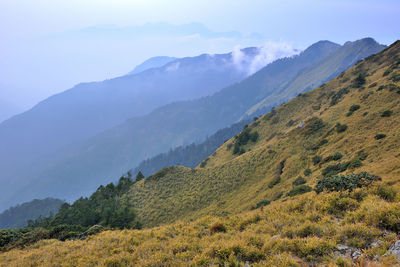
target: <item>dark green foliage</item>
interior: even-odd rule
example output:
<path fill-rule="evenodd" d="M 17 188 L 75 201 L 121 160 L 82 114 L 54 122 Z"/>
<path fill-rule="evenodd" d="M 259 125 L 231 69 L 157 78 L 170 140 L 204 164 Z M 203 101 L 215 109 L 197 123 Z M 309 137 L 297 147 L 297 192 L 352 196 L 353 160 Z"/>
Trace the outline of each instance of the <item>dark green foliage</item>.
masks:
<path fill-rule="evenodd" d="M 349 112 L 345 115 L 348 117 L 350 116 L 356 111 L 360 108 L 360 105 L 356 104 L 354 105 L 353 105 L 349 108 Z"/>
<path fill-rule="evenodd" d="M 249 141 L 254 142 L 255 142 L 258 140 L 259 136 L 258 132 L 255 131 L 252 133 L 249 128 L 247 128 L 244 130 L 239 134 L 235 136 L 233 154 L 236 155 L 236 154 L 240 155 L 244 153 L 245 153 L 244 147 L 243 149 L 242 146 L 246 145 Z"/>
<path fill-rule="evenodd" d="M 0 229 L 11 228 L 18 228 L 26 226 L 28 220 L 34 220 L 40 217 L 44 217 L 56 213 L 64 201 L 58 199 L 50 198 L 45 199 L 41 200 L 36 199 L 10 208 L 6 210 L 0 214 Z"/>
<path fill-rule="evenodd" d="M 388 69 L 383 73 L 383 77 L 384 77 L 390 74 L 393 70 L 394 69 L 390 68 Z"/>
<path fill-rule="evenodd" d="M 353 88 L 359 88 L 361 87 L 366 83 L 365 74 L 360 73 L 357 77 L 353 80 L 352 85 Z"/>
<path fill-rule="evenodd" d="M 280 183 L 281 179 L 281 177 L 279 176 L 274 177 L 269 183 L 268 186 L 270 188 L 272 188 L 279 183 Z"/>
<path fill-rule="evenodd" d="M 210 227 L 209 232 L 210 234 L 214 234 L 220 232 L 224 232 L 224 234 L 227 230 L 226 226 L 224 224 L 220 223 L 218 223 L 214 224 L 214 225 Z"/>
<path fill-rule="evenodd" d="M 304 170 L 304 175 L 307 176 L 311 175 L 312 172 L 311 169 L 308 168 Z"/>
<path fill-rule="evenodd" d="M 359 109 L 360 107 L 360 105 L 356 104 L 352 105 L 349 109 L 349 111 L 353 112 Z"/>
<path fill-rule="evenodd" d="M 298 186 L 306 183 L 306 180 L 302 177 L 300 176 L 297 178 L 292 182 L 293 186 Z"/>
<path fill-rule="evenodd" d="M 340 163 L 332 165 L 328 165 L 324 170 L 323 168 L 322 175 L 324 176 L 328 176 L 335 175 L 346 170 L 347 170 L 348 166 L 349 166 L 349 162 L 343 162 L 345 163 Z"/>
<path fill-rule="evenodd" d="M 305 129 L 307 134 L 313 134 L 317 132 L 325 126 L 325 124 L 322 119 L 316 117 L 312 117 L 314 118 L 309 119 L 306 123 Z"/>
<path fill-rule="evenodd" d="M 348 94 L 350 92 L 348 88 L 343 88 L 341 89 L 337 92 L 333 94 L 331 98 L 331 102 L 330 104 L 331 106 L 335 105 L 342 99 L 343 95 Z"/>
<path fill-rule="evenodd" d="M 337 123 L 335 127 L 337 132 L 337 133 L 341 133 L 347 130 L 348 126 L 344 124 Z"/>
<path fill-rule="evenodd" d="M 203 168 L 206 166 L 209 159 L 210 158 L 206 158 L 205 160 L 200 163 L 200 167 Z"/>
<path fill-rule="evenodd" d="M 142 172 L 140 170 L 136 176 L 136 182 L 137 182 L 145 178 Z"/>
<path fill-rule="evenodd" d="M 377 176 L 370 174 L 366 172 L 362 172 L 358 174 L 338 175 L 334 175 L 325 177 L 318 181 L 317 186 L 316 184 L 315 191 L 318 193 L 325 191 L 331 192 L 332 191 L 343 191 L 347 190 L 351 191 L 355 189 L 355 188 L 359 188 L 370 185 L 373 182 L 382 180 Z"/>
<path fill-rule="evenodd" d="M 386 134 L 377 134 L 377 136 L 376 134 L 374 138 L 378 140 L 382 139 L 386 137 Z"/>
<path fill-rule="evenodd" d="M 391 80 L 394 82 L 399 82 L 400 80 L 400 73 L 395 73 L 390 77 L 390 81 Z"/>
<path fill-rule="evenodd" d="M 259 208 L 270 204 L 270 201 L 268 200 L 263 200 L 261 201 L 256 204 L 256 208 Z"/>
<path fill-rule="evenodd" d="M 269 120 L 276 115 L 276 111 L 274 107 L 273 107 L 270 112 L 265 115 L 263 119 L 267 121 Z"/>
<path fill-rule="evenodd" d="M 166 153 L 159 154 L 149 159 L 142 161 L 131 173 L 138 173 L 140 169 L 145 176 L 153 174 L 162 169 L 169 166 L 174 166 L 178 165 L 193 168 L 200 164 L 205 159 L 211 155 L 216 150 L 227 140 L 232 138 L 233 136 L 241 131 L 244 125 L 249 123 L 249 120 L 244 120 L 220 130 L 208 138 L 203 142 L 199 144 L 192 143 L 190 145 L 178 147 Z M 233 145 L 233 144 L 227 144 L 227 150 L 231 149 Z"/>
<path fill-rule="evenodd" d="M 363 165 L 361 159 L 359 158 L 353 158 L 355 159 L 351 160 L 348 166 L 348 169 L 352 170 L 353 169 L 360 167 Z"/>
<path fill-rule="evenodd" d="M 295 186 L 292 190 L 287 193 L 287 196 L 293 196 L 306 193 L 312 191 L 312 188 L 309 186 L 302 184 L 304 185 Z"/>
<path fill-rule="evenodd" d="M 312 159 L 314 166 L 321 162 L 322 161 L 322 157 L 318 155 L 317 155 L 312 158 Z"/>
<path fill-rule="evenodd" d="M 391 116 L 393 112 L 390 110 L 384 110 L 386 111 L 382 112 L 381 117 L 390 117 Z"/>
<path fill-rule="evenodd" d="M 380 91 L 386 88 L 384 87 L 386 86 L 383 85 L 379 86 L 380 87 L 376 90 L 379 91 Z"/>
<path fill-rule="evenodd" d="M 330 161 L 334 161 L 332 160 L 336 161 L 340 160 L 343 156 L 342 155 L 340 152 L 336 152 L 335 154 L 327 156 L 328 157 L 324 158 L 323 162 L 325 163 Z"/>

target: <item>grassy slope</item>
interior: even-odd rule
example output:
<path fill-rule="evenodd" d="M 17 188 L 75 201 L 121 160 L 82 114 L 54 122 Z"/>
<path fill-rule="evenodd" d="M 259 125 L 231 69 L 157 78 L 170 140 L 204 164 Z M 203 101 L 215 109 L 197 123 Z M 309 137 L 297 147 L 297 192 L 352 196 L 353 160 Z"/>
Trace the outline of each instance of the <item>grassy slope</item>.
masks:
<path fill-rule="evenodd" d="M 245 150 L 251 150 L 240 156 L 233 156 L 231 150 L 227 151 L 227 146 L 235 140 L 232 139 L 218 149 L 208 160 L 205 168 L 170 167 L 159 172 L 148 179 L 135 185 L 128 196 L 137 210 L 140 218 L 146 226 L 152 226 L 185 218 L 195 218 L 208 214 L 220 215 L 241 212 L 250 209 L 263 199 L 272 200 L 281 192 L 286 193 L 291 190 L 293 180 L 304 172 L 307 167 L 313 171 L 307 179 L 307 184 L 314 185 L 317 179 L 321 177 L 321 170 L 333 162 L 313 166 L 311 158 L 316 155 L 326 157 L 336 152 L 343 153 L 342 162 L 352 160 L 362 152 L 369 154 L 362 166 L 354 171 L 367 171 L 383 177 L 385 181 L 396 183 L 400 173 L 400 118 L 400 96 L 396 90 L 376 90 L 382 85 L 394 84 L 389 79 L 392 74 L 383 77 L 383 73 L 394 61 L 393 55 L 399 56 L 400 45 L 397 44 L 379 56 L 379 62 L 373 62 L 373 58 L 361 63 L 319 88 L 297 97 L 276 109 L 276 115 L 267 121 L 265 116 L 248 127 L 260 134 L 259 141 L 246 145 Z M 307 135 L 305 127 L 301 129 L 297 126 L 302 122 L 306 122 L 310 117 L 320 117 L 327 125 L 315 134 Z M 368 72 L 365 90 L 351 88 L 351 84 L 359 72 Z M 280 183 L 271 189 L 267 186 L 275 176 L 278 165 L 282 160 L 286 160 Z M 346 94 L 338 104 L 330 106 L 332 95 L 339 90 L 349 86 L 350 93 Z M 334 128 L 337 122 L 348 125 L 348 129 L 342 133 L 337 133 Z M 353 103 L 362 106 L 349 117 L 345 116 Z M 328 143 L 315 150 L 308 149 L 322 140 L 326 139 Z M 392 110 L 392 117 L 380 117 L 383 110 Z M 387 137 L 380 140 L 373 139 L 377 133 L 385 133 Z M 293 121 L 293 126 L 287 127 L 289 121 Z M 368 87 L 376 82 L 376 86 Z"/>
<path fill-rule="evenodd" d="M 254 263 L 261 266 L 303 266 L 307 264 L 350 266 L 351 262 L 337 257 L 335 253 L 338 244 L 345 244 L 361 251 L 363 256 L 356 261 L 362 267 L 379 255 L 379 260 L 374 266 L 393 266 L 397 262 L 392 256 L 383 256 L 391 243 L 398 239 L 396 232 L 400 232 L 400 211 L 399 194 L 389 198 L 383 192 L 390 192 L 399 188 L 400 164 L 400 82 L 389 81 L 393 74 L 400 73 L 398 64 L 392 73 L 384 77 L 383 72 L 400 60 L 400 43 L 398 42 L 378 55 L 369 58 L 320 88 L 302 95 L 278 108 L 274 117 L 265 116 L 249 127 L 260 134 L 259 141 L 245 146 L 246 150 L 252 150 L 235 157 L 226 147 L 233 139 L 218 149 L 215 155 L 210 157 L 205 168 L 170 167 L 135 185 L 126 197 L 137 207 L 139 215 L 148 226 L 178 220 L 184 221 L 139 231 L 108 231 L 81 241 L 60 242 L 53 240 L 41 241 L 34 245 L 21 250 L 16 249 L 0 254 L 0 262 L 6 265 L 74 265 L 127 266 L 135 264 L 139 266 L 185 265 L 235 264 Z M 312 185 L 320 178 L 322 169 L 332 162 L 314 166 L 310 159 L 315 155 L 327 156 L 339 151 L 343 154 L 342 163 L 362 154 L 369 154 L 363 162 L 364 166 L 348 172 L 359 172 L 363 170 L 382 176 L 383 181 L 376 185 L 349 193 L 323 193 L 318 195 L 314 192 L 290 198 L 283 196 L 269 205 L 252 211 L 247 211 L 262 199 L 273 200 L 279 192 L 288 192 L 292 187 L 292 181 L 310 167 L 313 173 L 307 178 L 307 184 Z M 338 104 L 330 107 L 331 95 L 344 87 L 348 87 L 360 71 L 367 71 L 369 75 L 364 90 L 352 88 Z M 313 134 L 307 134 L 307 124 L 302 128 L 297 127 L 300 123 L 314 116 L 321 118 L 327 126 Z M 271 189 L 267 186 L 276 175 L 278 164 L 286 159 L 280 182 Z M 333 129 L 337 121 L 349 127 L 344 133 L 338 133 Z M 213 233 L 211 229 L 215 223 L 222 223 L 227 231 Z M 353 104 L 360 104 L 360 109 L 350 116 L 345 115 Z M 329 142 L 314 151 L 309 149 L 324 138 Z M 379 132 L 388 136 L 380 141 L 373 138 Z M 390 117 L 380 117 L 385 109 L 393 112 Z M 294 121 L 291 127 L 287 126 L 290 120 Z M 379 239 L 377 246 L 370 245 Z M 211 215 L 231 214 L 217 217 Z M 379 91 L 381 85 L 387 86 Z"/>

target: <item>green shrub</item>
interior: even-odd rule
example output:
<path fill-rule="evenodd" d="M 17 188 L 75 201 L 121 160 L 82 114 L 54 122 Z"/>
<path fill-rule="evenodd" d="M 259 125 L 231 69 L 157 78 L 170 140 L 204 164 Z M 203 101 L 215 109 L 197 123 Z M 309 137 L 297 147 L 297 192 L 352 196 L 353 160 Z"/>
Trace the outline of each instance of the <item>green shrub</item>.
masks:
<path fill-rule="evenodd" d="M 295 179 L 292 183 L 295 187 L 296 186 L 304 184 L 307 182 L 303 177 L 299 176 L 299 177 Z"/>
<path fill-rule="evenodd" d="M 400 80 L 400 73 L 395 73 L 391 75 L 390 80 L 392 80 L 394 82 L 399 82 Z"/>
<path fill-rule="evenodd" d="M 340 163 L 332 165 L 328 165 L 322 172 L 323 177 L 324 176 L 328 176 L 335 175 L 346 170 L 348 168 L 349 162 L 343 162 L 345 163 Z"/>
<path fill-rule="evenodd" d="M 312 117 L 314 118 L 309 119 L 306 123 L 305 129 L 308 134 L 312 134 L 315 133 L 321 129 L 325 126 L 325 124 L 322 119 L 316 117 Z"/>
<path fill-rule="evenodd" d="M 228 143 L 230 144 L 227 144 L 226 148 L 228 151 L 232 148 L 233 144 L 232 143 Z"/>
<path fill-rule="evenodd" d="M 377 140 L 378 140 L 382 139 L 386 137 L 386 134 L 377 134 L 377 136 L 376 134 L 374 138 Z"/>
<path fill-rule="evenodd" d="M 330 106 L 331 104 L 331 106 L 335 105 L 342 99 L 343 95 L 348 94 L 350 92 L 348 88 L 343 88 L 341 89 L 337 92 L 332 95 Z"/>
<path fill-rule="evenodd" d="M 308 168 L 304 170 L 304 175 L 307 176 L 311 175 L 312 172 L 311 169 Z"/>
<path fill-rule="evenodd" d="M 384 77 L 390 74 L 393 70 L 394 69 L 390 68 L 388 69 L 383 73 L 383 77 Z"/>
<path fill-rule="evenodd" d="M 352 85 L 353 88 L 359 88 L 361 87 L 366 83 L 365 74 L 360 73 L 357 77 L 353 80 Z"/>
<path fill-rule="evenodd" d="M 256 204 L 256 208 L 261 208 L 259 207 L 265 206 L 270 204 L 270 201 L 268 200 L 263 200 L 261 201 Z"/>
<path fill-rule="evenodd" d="M 357 158 L 353 158 L 355 159 L 351 160 L 348 166 L 348 169 L 352 170 L 353 169 L 360 167 L 363 165 L 361 159 Z"/>
<path fill-rule="evenodd" d="M 312 159 L 314 166 L 321 162 L 322 161 L 322 157 L 318 155 L 317 155 L 312 158 Z"/>
<path fill-rule="evenodd" d="M 304 185 L 295 186 L 292 190 L 287 193 L 287 196 L 293 196 L 306 193 L 312 191 L 312 188 L 309 186 L 302 184 Z"/>
<path fill-rule="evenodd" d="M 381 117 L 390 117 L 391 116 L 393 112 L 390 110 L 384 110 L 386 111 L 382 112 Z"/>
<path fill-rule="evenodd" d="M 360 109 L 360 105 L 356 104 L 352 105 L 349 109 L 349 111 L 353 112 L 359 109 Z"/>
<path fill-rule="evenodd" d="M 347 130 L 348 126 L 344 124 L 337 123 L 335 127 L 337 132 L 338 133 L 339 133 L 343 132 Z"/>
<path fill-rule="evenodd" d="M 377 176 L 364 172 L 358 174 L 338 175 L 334 175 L 325 177 L 319 180 L 315 188 L 315 192 L 319 193 L 325 190 L 329 192 L 330 191 L 343 191 L 347 190 L 351 191 L 355 189 L 355 188 L 359 188 L 370 185 L 373 182 L 382 180 Z"/>
<path fill-rule="evenodd" d="M 336 152 L 335 154 L 327 156 L 323 161 L 324 163 L 326 162 L 333 161 L 331 160 L 337 161 L 341 159 L 342 158 L 342 154 L 340 152 Z"/>
<path fill-rule="evenodd" d="M 271 188 L 272 188 L 279 183 L 280 183 L 281 179 L 281 178 L 280 176 L 276 176 L 269 182 L 268 187 Z"/>

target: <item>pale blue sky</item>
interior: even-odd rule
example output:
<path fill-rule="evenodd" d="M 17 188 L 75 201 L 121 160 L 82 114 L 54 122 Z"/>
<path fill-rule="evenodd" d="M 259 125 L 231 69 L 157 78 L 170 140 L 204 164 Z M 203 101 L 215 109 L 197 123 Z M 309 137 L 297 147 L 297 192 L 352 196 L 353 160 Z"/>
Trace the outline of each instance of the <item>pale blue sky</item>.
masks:
<path fill-rule="evenodd" d="M 81 81 L 101 80 L 126 73 L 141 61 L 151 56 L 165 55 L 170 56 L 191 56 L 206 52 L 226 52 L 232 50 L 235 46 L 260 45 L 267 41 L 282 42 L 297 48 L 303 48 L 319 40 L 326 39 L 340 43 L 369 36 L 375 38 L 379 43 L 390 44 L 399 38 L 400 12 L 400 0 L 336 0 L 332 1 L 300 0 L 287 1 L 247 0 L 203 0 L 199 1 L 181 0 L 129 0 L 0 0 L 0 97 L 26 107 L 54 93 L 64 90 Z M 69 33 L 95 25 L 115 25 L 119 27 L 138 26 L 149 23 L 164 22 L 177 25 L 195 22 L 200 22 L 215 32 L 237 31 L 243 34 L 240 38 L 212 38 L 194 35 L 169 38 L 149 36 L 142 38 L 129 36 L 129 38 L 115 37 L 108 30 L 96 37 L 92 35 L 77 37 Z M 263 37 L 256 38 L 250 35 L 256 33 Z"/>

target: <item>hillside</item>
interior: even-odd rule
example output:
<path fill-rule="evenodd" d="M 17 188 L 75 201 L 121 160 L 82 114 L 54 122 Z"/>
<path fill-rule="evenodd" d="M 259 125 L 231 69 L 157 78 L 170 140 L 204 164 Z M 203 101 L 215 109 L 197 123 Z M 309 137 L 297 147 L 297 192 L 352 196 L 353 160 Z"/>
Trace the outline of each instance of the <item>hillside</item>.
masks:
<path fill-rule="evenodd" d="M 165 56 L 156 56 L 158 57 L 153 57 L 146 60 L 137 66 L 131 71 L 126 75 L 131 75 L 139 73 L 149 69 L 161 67 L 172 61 L 176 60 L 177 58 Z"/>
<path fill-rule="evenodd" d="M 203 142 L 199 144 L 192 143 L 192 144 L 175 148 L 166 153 L 162 153 L 141 162 L 137 167 L 133 169 L 132 174 L 136 175 L 140 170 L 146 177 L 160 170 L 165 167 L 179 165 L 194 168 L 210 155 L 227 140 L 231 138 L 242 130 L 245 125 L 251 122 L 250 120 L 244 120 L 217 131 Z"/>
<path fill-rule="evenodd" d="M 224 144 L 204 163 L 194 169 L 179 167 L 166 168 L 145 179 L 133 184 L 124 199 L 131 202 L 141 221 L 147 227 L 158 224 L 166 225 L 140 230 L 106 231 L 83 240 L 61 242 L 56 240 L 42 240 L 31 246 L 0 253 L 0 261 L 5 264 L 124 266 L 196 265 L 200 266 L 221 265 L 239 266 L 249 264 L 256 266 L 396 266 L 400 264 L 395 244 L 400 232 L 400 153 L 400 40 L 378 54 L 370 57 L 318 88 L 298 96 L 255 121 L 239 134 Z M 179 220 L 171 225 L 165 223 Z"/>
<path fill-rule="evenodd" d="M 319 178 L 328 173 L 364 171 L 383 177 L 385 181 L 397 186 L 397 179 L 400 173 L 399 132 L 400 97 L 398 73 L 400 50 L 400 42 L 376 56 L 372 56 L 317 89 L 300 95 L 260 118 L 239 135 L 224 144 L 200 166 L 194 169 L 182 167 L 170 167 L 162 170 L 132 187 L 129 197 L 137 211 L 139 219 L 147 227 L 180 219 L 197 218 L 204 215 L 221 215 L 237 213 L 251 209 L 259 202 L 265 200 L 271 201 L 285 196 L 292 188 L 292 182 L 299 176 L 306 178 L 308 185 L 314 185 Z M 258 133 L 256 142 L 251 141 L 250 135 Z M 388 69 L 393 70 L 390 74 L 384 75 Z M 303 173 L 308 169 L 308 177 Z M 340 156 L 333 157 L 338 152 Z"/>
<path fill-rule="evenodd" d="M 15 228 L 19 228 L 23 227 L 27 225 L 28 220 L 34 220 L 40 217 L 46 217 L 52 214 L 56 214 L 64 201 L 57 199 L 50 198 L 46 198 L 41 200 L 37 199 L 27 202 L 21 204 L 10 208 L 0 213 L 0 229 Z"/>

